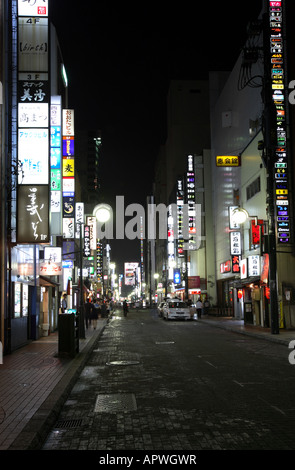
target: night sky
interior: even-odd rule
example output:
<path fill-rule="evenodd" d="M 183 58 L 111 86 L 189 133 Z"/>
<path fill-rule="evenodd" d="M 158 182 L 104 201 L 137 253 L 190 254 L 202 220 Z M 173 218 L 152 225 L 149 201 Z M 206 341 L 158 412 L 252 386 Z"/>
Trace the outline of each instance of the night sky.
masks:
<path fill-rule="evenodd" d="M 143 203 L 152 186 L 154 162 L 160 145 L 165 143 L 166 133 L 166 96 L 170 79 L 206 79 L 210 70 L 231 70 L 247 37 L 246 28 L 249 21 L 258 17 L 262 7 L 262 0 L 235 1 L 161 2 L 130 2 L 50 0 L 51 20 L 56 27 L 69 81 L 69 107 L 75 109 L 75 123 L 76 129 L 102 130 L 103 148 L 101 167 L 101 183 L 102 199 L 113 206 L 116 195 L 125 195 L 126 203 Z M 140 260 L 137 244 L 131 243 L 135 248 L 127 261 Z M 114 250 L 112 256 L 119 256 Z M 144 161 L 144 173 L 142 167 Z"/>

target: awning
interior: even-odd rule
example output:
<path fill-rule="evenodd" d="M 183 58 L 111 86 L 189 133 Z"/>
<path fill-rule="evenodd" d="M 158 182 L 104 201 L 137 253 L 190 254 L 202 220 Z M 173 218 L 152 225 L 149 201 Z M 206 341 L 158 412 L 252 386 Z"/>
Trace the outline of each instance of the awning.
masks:
<path fill-rule="evenodd" d="M 56 287 L 60 285 L 61 284 L 57 283 L 49 278 L 41 275 L 39 277 L 39 282 L 40 286 L 44 286 L 45 287 L 47 286 Z"/>

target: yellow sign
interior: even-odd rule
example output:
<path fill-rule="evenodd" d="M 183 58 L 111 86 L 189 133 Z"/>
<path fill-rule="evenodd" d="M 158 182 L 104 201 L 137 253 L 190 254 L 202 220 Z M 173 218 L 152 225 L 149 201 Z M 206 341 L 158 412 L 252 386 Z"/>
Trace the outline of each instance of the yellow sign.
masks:
<path fill-rule="evenodd" d="M 216 156 L 216 166 L 223 167 L 236 167 L 240 166 L 240 157 L 238 156 Z"/>
<path fill-rule="evenodd" d="M 74 159 L 70 158 L 63 158 L 63 176 L 66 177 L 73 177 L 75 176 L 74 169 Z"/>
<path fill-rule="evenodd" d="M 277 191 L 276 189 L 276 194 L 283 195 L 284 193 L 284 195 L 288 194 L 288 190 L 286 190 L 278 189 Z"/>

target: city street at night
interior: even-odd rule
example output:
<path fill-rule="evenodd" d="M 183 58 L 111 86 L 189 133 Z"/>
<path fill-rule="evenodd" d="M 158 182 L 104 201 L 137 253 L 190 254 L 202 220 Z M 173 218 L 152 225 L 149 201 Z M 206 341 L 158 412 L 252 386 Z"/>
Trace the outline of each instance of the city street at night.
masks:
<path fill-rule="evenodd" d="M 235 450 L 265 450 L 294 449 L 294 422 L 295 410 L 293 396 L 295 377 L 295 366 L 290 364 L 288 358 L 290 351 L 286 345 L 213 327 L 204 321 L 166 321 L 158 317 L 156 310 L 130 311 L 125 319 L 120 310 L 114 314 L 105 329 L 98 344 L 69 395 L 59 416 L 43 447 L 47 450 L 164 450 L 168 451 Z"/>
<path fill-rule="evenodd" d="M 295 229 L 294 173 L 295 147 L 295 0 L 249 0 L 238 10 L 236 1 L 198 3 L 195 15 L 195 2 L 128 2 L 52 0 L 0 0 L 0 445 L 3 455 L 31 460 L 48 459 L 48 465 L 75 462 L 78 456 L 89 463 L 139 468 L 141 464 L 209 465 L 211 457 L 220 462 L 239 450 L 239 465 L 253 460 L 254 451 L 295 450 Z M 263 453 L 264 465 L 273 454 Z"/>

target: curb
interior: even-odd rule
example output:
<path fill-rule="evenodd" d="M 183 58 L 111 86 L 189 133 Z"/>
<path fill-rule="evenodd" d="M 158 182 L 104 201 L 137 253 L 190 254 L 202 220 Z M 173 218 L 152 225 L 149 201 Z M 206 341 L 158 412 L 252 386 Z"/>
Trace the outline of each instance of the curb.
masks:
<path fill-rule="evenodd" d="M 108 322 L 108 319 L 106 324 L 102 327 L 97 336 L 91 337 L 81 353 L 74 358 L 70 368 L 42 404 L 38 410 L 17 437 L 13 443 L 9 446 L 8 451 L 23 450 L 40 450 L 50 430 L 56 421 L 61 410 L 68 396 L 78 377 L 99 340 Z"/>
<path fill-rule="evenodd" d="M 280 335 L 274 335 L 270 333 L 269 334 L 265 333 L 260 333 L 253 331 L 239 329 L 233 326 L 227 325 L 223 323 L 219 323 L 211 321 L 207 321 L 203 319 L 199 320 L 197 320 L 201 323 L 204 323 L 210 326 L 223 329 L 239 334 L 244 334 L 242 335 L 250 336 L 267 341 L 274 342 L 285 345 L 289 345 L 290 339 L 280 337 Z"/>

